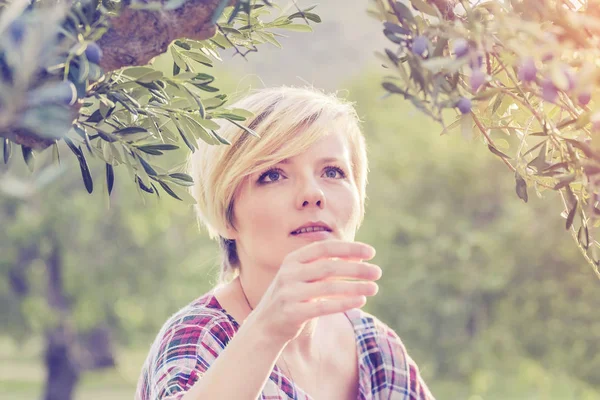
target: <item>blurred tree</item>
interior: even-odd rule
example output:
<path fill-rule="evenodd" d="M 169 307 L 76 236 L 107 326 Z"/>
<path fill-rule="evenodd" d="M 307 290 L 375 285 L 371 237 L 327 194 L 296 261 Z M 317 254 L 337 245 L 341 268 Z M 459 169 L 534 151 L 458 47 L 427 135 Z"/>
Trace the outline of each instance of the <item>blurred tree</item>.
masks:
<path fill-rule="evenodd" d="M 46 338 L 45 355 L 47 378 L 44 399 L 70 399 L 81 374 L 89 370 L 114 366 L 116 344 L 129 345 L 139 338 L 140 332 L 155 332 L 171 310 L 190 300 L 191 293 L 199 293 L 208 287 L 209 279 L 197 278 L 205 260 L 214 265 L 215 249 L 199 236 L 191 208 L 173 200 L 154 201 L 141 207 L 141 198 L 130 188 L 115 191 L 111 197 L 111 206 L 108 210 L 102 205 L 108 198 L 106 189 L 91 196 L 79 189 L 80 179 L 71 159 L 63 160 L 62 176 L 41 190 L 37 187 L 50 177 L 38 173 L 30 180 L 21 178 L 18 185 L 5 180 L 0 198 L 0 218 L 3 228 L 0 233 L 0 271 L 6 284 L 0 286 L 0 297 L 2 304 L 2 334 L 8 334 L 22 342 L 31 337 L 42 335 Z M 25 170 L 25 164 L 13 165 L 12 171 Z M 93 176 L 105 172 L 91 170 Z"/>

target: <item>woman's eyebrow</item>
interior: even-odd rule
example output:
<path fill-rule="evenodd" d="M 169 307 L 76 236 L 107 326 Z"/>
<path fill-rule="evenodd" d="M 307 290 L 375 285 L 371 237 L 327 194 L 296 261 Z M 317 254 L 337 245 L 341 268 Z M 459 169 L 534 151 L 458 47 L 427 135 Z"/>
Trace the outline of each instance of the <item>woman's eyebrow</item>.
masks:
<path fill-rule="evenodd" d="M 343 161 L 339 158 L 335 157 L 326 157 L 319 159 L 317 162 L 321 164 L 332 163 L 338 163 Z M 289 159 L 283 159 L 277 164 L 289 164 L 291 163 Z"/>

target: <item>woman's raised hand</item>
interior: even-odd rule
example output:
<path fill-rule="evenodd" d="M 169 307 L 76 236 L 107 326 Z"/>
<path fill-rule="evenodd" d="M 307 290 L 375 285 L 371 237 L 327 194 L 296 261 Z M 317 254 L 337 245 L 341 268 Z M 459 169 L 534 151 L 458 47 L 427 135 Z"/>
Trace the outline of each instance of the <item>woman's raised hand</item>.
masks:
<path fill-rule="evenodd" d="M 381 267 L 361 261 L 372 259 L 375 254 L 375 249 L 365 243 L 333 240 L 315 242 L 289 253 L 285 258 L 276 276 L 256 307 L 253 314 L 273 339 L 279 339 L 286 342 L 295 338 L 301 331 L 307 321 L 313 318 L 336 313 L 363 306 L 366 302 L 366 296 L 374 296 L 379 289 L 375 281 L 381 277 Z"/>

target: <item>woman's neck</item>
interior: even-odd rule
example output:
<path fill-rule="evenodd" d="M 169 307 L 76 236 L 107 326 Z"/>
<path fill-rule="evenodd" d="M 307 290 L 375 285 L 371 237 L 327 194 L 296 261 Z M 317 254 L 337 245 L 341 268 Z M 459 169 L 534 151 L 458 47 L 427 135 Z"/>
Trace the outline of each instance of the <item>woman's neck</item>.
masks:
<path fill-rule="evenodd" d="M 322 326 L 325 318 L 316 318 L 307 321 L 299 335 L 288 343 L 284 350 L 285 356 L 299 360 L 310 362 L 319 358 L 320 343 L 323 336 Z M 271 273 L 254 269 L 251 274 L 245 275 L 242 273 L 231 283 L 237 287 L 239 301 L 246 310 L 244 319 L 249 315 L 251 311 L 246 303 L 246 296 L 252 308 L 255 308 L 259 303 L 263 295 L 269 287 L 275 276 Z"/>
<path fill-rule="evenodd" d="M 322 323 L 323 318 L 314 318 L 306 323 L 298 336 L 287 344 L 284 350 L 285 357 L 303 361 L 309 364 L 319 359 L 322 346 L 322 340 L 323 336 Z"/>

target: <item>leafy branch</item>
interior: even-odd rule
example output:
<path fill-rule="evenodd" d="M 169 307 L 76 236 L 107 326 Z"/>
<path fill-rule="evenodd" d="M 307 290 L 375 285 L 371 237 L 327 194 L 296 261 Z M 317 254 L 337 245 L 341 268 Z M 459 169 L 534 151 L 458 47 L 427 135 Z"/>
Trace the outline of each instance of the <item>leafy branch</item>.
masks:
<path fill-rule="evenodd" d="M 419 109 L 442 125 L 444 134 L 459 128 L 468 140 L 478 133 L 491 151 L 515 174 L 517 196 L 527 203 L 529 189 L 533 189 L 540 198 L 546 189 L 559 192 L 564 201 L 565 228 L 572 232 L 578 246 L 600 278 L 600 244 L 595 238 L 596 228 L 600 227 L 600 145 L 594 133 L 600 131 L 600 114 L 597 109 L 599 75 L 596 62 L 600 57 L 598 46 L 600 15 L 594 2 L 575 3 L 565 0 L 555 0 L 532 3 L 514 1 L 507 3 L 491 2 L 471 3 L 463 0 L 458 3 L 411 0 L 408 6 L 398 1 L 375 0 L 369 14 L 383 22 L 383 33 L 395 47 L 378 54 L 385 68 L 393 73 L 383 81 L 383 88 L 390 94 L 399 94 L 410 101 Z M 452 112 L 457 116 L 448 126 L 445 120 Z"/>
<path fill-rule="evenodd" d="M 258 135 L 243 125 L 253 115 L 245 110 L 227 108 L 228 96 L 220 91 L 213 75 L 203 72 L 222 60 L 219 52 L 232 48 L 239 54 L 245 55 L 239 48 L 255 51 L 260 44 L 280 45 L 276 38 L 282 35 L 272 30 L 311 31 L 311 26 L 293 23 L 299 17 L 305 21 L 320 22 L 320 18 L 309 9 L 297 11 L 289 15 L 271 16 L 279 8 L 270 2 L 259 3 L 200 0 L 172 0 L 150 3 L 85 0 L 57 10 L 51 19 L 40 1 L 22 12 L 12 11 L 15 17 L 0 34 L 0 134 L 3 138 L 3 159 L 6 164 L 14 153 L 12 146 L 21 144 L 24 160 L 33 169 L 34 152 L 51 147 L 59 161 L 57 142 L 63 139 L 78 160 L 85 188 L 91 193 L 95 187 L 87 157 L 97 158 L 105 164 L 108 196 L 114 187 L 114 167 L 124 164 L 140 192 L 159 195 L 159 187 L 170 196 L 186 202 L 193 202 L 187 191 L 180 188 L 191 185 L 192 179 L 175 168 L 165 170 L 156 165 L 155 158 L 180 148 L 180 142 L 193 153 L 199 140 L 215 145 L 230 145 L 228 141 L 217 133 L 222 123 L 233 123 L 248 134 Z M 173 64 L 172 75 L 167 76 L 146 62 L 167 49 Z M 148 18 L 158 19 L 156 33 L 149 38 L 137 40 Z M 23 61 L 32 61 L 29 68 L 23 68 Z"/>

